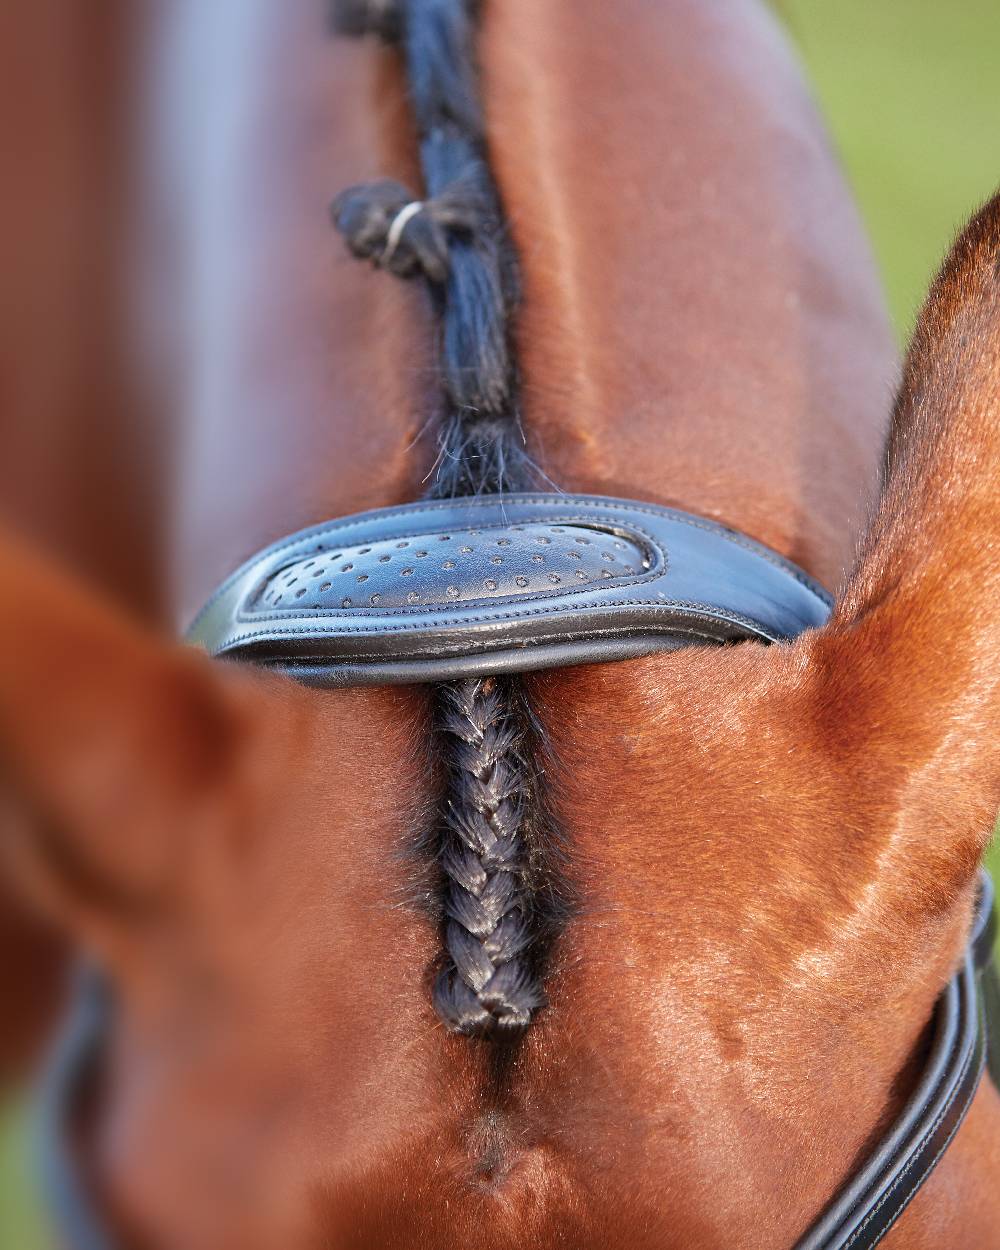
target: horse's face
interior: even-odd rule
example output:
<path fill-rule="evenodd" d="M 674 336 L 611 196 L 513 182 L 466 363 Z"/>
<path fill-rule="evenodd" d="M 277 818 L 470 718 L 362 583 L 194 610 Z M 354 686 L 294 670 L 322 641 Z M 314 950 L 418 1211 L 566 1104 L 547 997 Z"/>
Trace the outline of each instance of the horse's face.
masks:
<path fill-rule="evenodd" d="M 648 741 L 595 718 L 589 774 L 615 777 L 623 750 L 632 761 L 608 797 L 607 814 L 585 828 L 598 847 L 581 846 L 580 917 L 567 933 L 559 964 L 571 972 L 564 987 L 555 983 L 551 1031 L 544 1015 L 516 1086 L 523 1109 L 488 1126 L 477 1111 L 476 1055 L 435 1024 L 427 987 L 439 946 L 438 921 L 427 901 L 436 874 L 415 848 L 434 832 L 438 778 L 428 743 L 426 695 L 416 690 L 313 692 L 138 641 L 115 620 L 52 585 L 49 610 L 78 630 L 74 645 L 57 649 L 52 680 L 75 697 L 62 734 L 67 743 L 89 742 L 84 758 L 61 773 L 54 834 L 20 862 L 61 920 L 75 928 L 116 977 L 119 1001 L 112 1075 L 101 1091 L 95 1191 L 124 1231 L 193 1247 L 301 1244 L 367 1219 L 398 1244 L 442 1218 L 441 1196 L 478 1175 L 526 1170 L 516 1205 L 529 1202 L 540 1184 L 576 1185 L 571 1164 L 510 1147 L 548 1137 L 555 1121 L 564 1121 L 568 1158 L 582 1151 L 585 1171 L 622 1151 L 622 1098 L 649 1115 L 670 1114 L 673 1082 L 647 1084 L 651 994 L 625 993 L 614 927 L 636 915 L 624 883 L 637 857 L 649 870 L 673 834 L 658 806 L 686 759 L 697 768 L 688 744 L 663 740 L 674 702 L 701 698 L 705 720 L 720 720 L 719 698 L 672 657 L 659 664 L 659 689 L 642 680 Z M 614 1082 L 591 1067 L 603 1025 L 580 1030 L 581 1018 L 620 1028 Z M 612 841 L 616 812 L 632 795 L 648 812 L 622 846 Z M 571 746 L 554 738 L 559 795 L 565 772 L 567 815 L 575 808 Z M 628 689 L 636 665 L 604 670 L 602 700 Z M 422 1225 L 381 1191 L 422 1191 Z M 541 684 L 556 722 L 565 698 L 550 680 Z M 725 776 L 740 772 L 739 752 L 726 761 L 724 740 L 718 762 Z M 41 690 L 38 734 L 53 731 Z M 129 776 L 128 792 L 92 780 Z M 658 1067 L 680 1052 L 660 1042 Z M 94 669 L 114 654 L 115 676 Z M 662 883 L 652 873 L 645 888 L 658 897 Z M 629 979 L 647 974 L 633 958 Z M 655 739 L 670 749 L 658 763 Z"/>
<path fill-rule="evenodd" d="M 883 868 L 903 839 L 911 877 L 926 814 L 911 810 L 901 832 L 899 788 L 911 774 L 886 769 L 905 748 L 915 763 L 934 746 L 923 719 L 873 694 L 865 704 L 833 636 L 813 635 L 787 648 L 702 649 L 534 677 L 531 689 L 545 733 L 547 791 L 563 830 L 576 910 L 557 948 L 549 998 L 510 1074 L 510 1098 L 499 1112 L 483 1112 L 477 1048 L 436 1026 L 427 986 L 440 949 L 431 866 L 414 849 L 433 832 L 439 786 L 422 691 L 313 692 L 146 642 L 53 585 L 47 608 L 78 634 L 55 666 L 55 679 L 76 697 L 64 741 L 88 740 L 86 777 L 131 777 L 128 792 L 78 782 L 81 767 L 62 768 L 67 813 L 31 858 L 34 880 L 116 975 L 121 1000 L 111 1079 L 101 1091 L 98 1191 L 123 1228 L 188 1246 L 310 1245 L 349 1227 L 403 1245 L 467 1223 L 487 1245 L 505 1229 L 572 1225 L 581 1244 L 606 1238 L 623 1200 L 641 1206 L 655 1242 L 665 1176 L 699 1175 L 702 1188 L 674 1194 L 670 1223 L 703 1236 L 723 1215 L 713 1194 L 738 1154 L 743 1202 L 768 1177 L 787 1176 L 778 1187 L 790 1229 L 823 1200 L 832 1149 L 848 1158 L 862 1141 L 845 1143 L 835 1106 L 849 1080 L 855 1102 L 874 1108 L 908 1052 L 908 1011 L 888 1027 L 878 1000 L 931 957 L 944 969 L 959 940 L 960 911 L 907 915 L 908 887 Z M 850 1070 L 831 1024 L 850 1017 L 866 1057 L 864 1077 Z M 829 1106 L 785 1095 L 801 1087 L 823 1091 Z M 52 751 L 24 770 L 61 768 Z M 941 872 L 928 840 L 926 873 Z M 580 1209 L 583 1189 L 604 1194 Z"/>

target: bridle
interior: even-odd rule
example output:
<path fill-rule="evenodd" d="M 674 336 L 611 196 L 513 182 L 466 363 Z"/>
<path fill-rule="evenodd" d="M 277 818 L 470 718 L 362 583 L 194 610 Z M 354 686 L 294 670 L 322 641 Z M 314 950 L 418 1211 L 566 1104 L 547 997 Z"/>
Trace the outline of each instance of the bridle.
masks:
<path fill-rule="evenodd" d="M 780 644 L 827 621 L 832 598 L 807 575 L 774 551 L 711 520 L 641 502 L 554 493 L 515 493 L 531 478 L 521 442 L 511 316 L 518 299 L 517 265 L 489 162 L 473 52 L 474 0 L 353 0 L 340 5 L 340 29 L 398 44 L 406 63 L 424 187 L 416 194 L 389 179 L 350 189 L 334 202 L 334 221 L 353 252 L 402 277 L 423 276 L 440 322 L 444 430 L 459 431 L 452 449 L 443 435 L 441 465 L 428 501 L 349 516 L 293 535 L 257 554 L 224 583 L 192 624 L 188 637 L 215 655 L 264 667 L 317 687 L 454 682 L 575 664 L 620 661 L 682 646 L 756 642 Z M 879 1143 L 800 1240 L 796 1250 L 868 1250 L 882 1240 L 941 1158 L 973 1101 L 986 1062 L 988 1019 L 1000 1031 L 1000 990 L 991 958 L 993 932 L 992 886 L 984 874 L 967 950 L 933 1012 L 931 1044 L 911 1097 Z M 73 1250 L 112 1250 L 113 1244 L 89 1197 L 71 1144 L 85 1094 L 98 1073 L 114 1018 L 113 1001 L 99 973 L 83 975 L 72 1020 L 54 1052 L 41 1098 L 42 1168 L 50 1206 Z M 992 1078 L 1000 1084 L 1000 1064 L 994 1056 Z"/>
<path fill-rule="evenodd" d="M 552 493 L 461 498 L 365 512 L 299 532 L 270 546 L 247 562 L 222 585 L 190 627 L 189 638 L 215 655 L 255 664 L 320 687 L 423 682 L 620 660 L 689 645 L 784 642 L 826 621 L 832 599 L 813 579 L 774 551 L 711 520 L 640 502 Z M 797 1244 L 796 1250 L 867 1250 L 881 1241 L 936 1166 L 970 1108 L 986 1063 L 988 1034 L 1000 1038 L 1000 982 L 991 958 L 995 929 L 992 885 L 984 872 L 972 931 L 960 967 L 936 1003 L 931 1042 L 917 1085 L 905 1106 L 866 1160 Z M 82 1098 L 99 1065 L 113 1019 L 111 1000 L 100 975 L 84 974 L 71 1019 L 53 1054 L 41 1097 L 42 1176 L 52 1210 L 73 1250 L 112 1250 L 114 1244 L 88 1200 L 70 1141 Z M 992 1057 L 992 1077 L 1000 1088 L 1000 1051 Z"/>

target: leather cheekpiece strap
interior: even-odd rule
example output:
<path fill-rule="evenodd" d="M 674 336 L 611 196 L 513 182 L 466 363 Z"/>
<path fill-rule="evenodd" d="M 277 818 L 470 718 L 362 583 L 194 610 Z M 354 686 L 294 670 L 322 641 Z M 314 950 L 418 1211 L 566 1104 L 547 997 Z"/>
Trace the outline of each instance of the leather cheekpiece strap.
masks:
<path fill-rule="evenodd" d="M 873 1153 L 804 1236 L 794 1250 L 871 1250 L 879 1244 L 927 1179 L 962 1124 L 975 1096 L 984 1068 L 988 1038 L 984 982 L 996 980 L 992 957 L 995 933 L 994 886 L 988 872 L 981 870 L 978 899 L 972 932 L 962 965 L 937 1003 L 931 1049 L 918 1084 L 904 1108 Z"/>
<path fill-rule="evenodd" d="M 49 1053 L 44 1067 L 36 1112 L 35 1149 L 39 1177 L 49 1217 L 63 1235 L 59 1242 L 70 1250 L 114 1250 L 114 1243 L 88 1193 L 81 1162 L 74 1148 L 81 1105 L 89 1094 L 106 1050 L 111 1016 L 111 993 L 103 974 L 87 963 L 76 970 L 70 1014 Z"/>
<path fill-rule="evenodd" d="M 213 654 L 268 664 L 311 684 L 332 686 L 442 680 L 627 658 L 694 642 L 781 641 L 825 622 L 832 599 L 812 578 L 772 550 L 715 522 L 670 509 L 606 497 L 514 494 L 428 502 L 362 513 L 300 532 L 255 555 L 218 590 L 190 627 L 187 637 Z"/>

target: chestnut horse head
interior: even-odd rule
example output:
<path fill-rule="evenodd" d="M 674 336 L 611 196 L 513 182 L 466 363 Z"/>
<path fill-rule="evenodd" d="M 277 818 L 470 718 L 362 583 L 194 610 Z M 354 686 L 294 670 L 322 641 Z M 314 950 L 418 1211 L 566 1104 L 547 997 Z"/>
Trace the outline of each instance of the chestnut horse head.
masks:
<path fill-rule="evenodd" d="M 311 6 L 181 0 L 130 24 L 130 83 L 148 92 L 135 202 L 160 208 L 185 266 L 160 262 L 191 333 L 173 337 L 180 378 L 142 467 L 173 507 L 144 532 L 168 616 L 185 627 L 217 581 L 282 534 L 362 510 L 563 489 L 685 510 L 711 535 L 731 535 L 801 587 L 816 579 L 839 592 L 831 618 L 787 641 L 675 647 L 608 662 L 319 689 L 170 643 L 5 537 L 0 625 L 0 712 L 12 882 L 100 965 L 113 995 L 67 1150 L 88 1209 L 100 1213 L 106 1245 L 201 1250 L 392 1246 L 792 1247 L 857 1173 L 921 1087 L 939 998 L 966 950 L 981 857 L 999 804 L 1000 201 L 973 219 L 934 285 L 907 360 L 882 464 L 895 355 L 868 253 L 825 137 L 775 22 L 763 4 L 364 0 L 338 6 L 338 35 L 325 34 Z M 1000 1099 L 985 1079 L 928 1184 L 886 1183 L 884 1201 L 907 1207 L 885 1245 L 1000 1247 Z M 116 378 L 109 364 L 104 433 L 123 439 L 141 370 Z M 365 611 L 386 607 L 348 558 L 342 567 Z M 328 192 L 350 184 L 333 202 L 334 224 L 374 274 L 329 238 Z M 301 576 L 332 588 L 318 562 Z"/>

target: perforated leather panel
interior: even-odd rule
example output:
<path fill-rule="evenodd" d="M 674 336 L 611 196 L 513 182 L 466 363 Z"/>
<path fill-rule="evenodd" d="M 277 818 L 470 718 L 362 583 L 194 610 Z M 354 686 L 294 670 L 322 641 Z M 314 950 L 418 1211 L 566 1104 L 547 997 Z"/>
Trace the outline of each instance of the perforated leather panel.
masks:
<path fill-rule="evenodd" d="M 518 596 L 540 597 L 558 595 L 579 586 L 632 579 L 648 570 L 652 557 L 635 542 L 592 526 L 531 524 L 452 530 L 327 550 L 322 542 L 308 557 L 283 568 L 263 584 L 257 604 L 273 610 L 346 611 L 357 607 L 402 608 L 418 606 L 447 608 L 460 603 L 500 600 Z"/>

